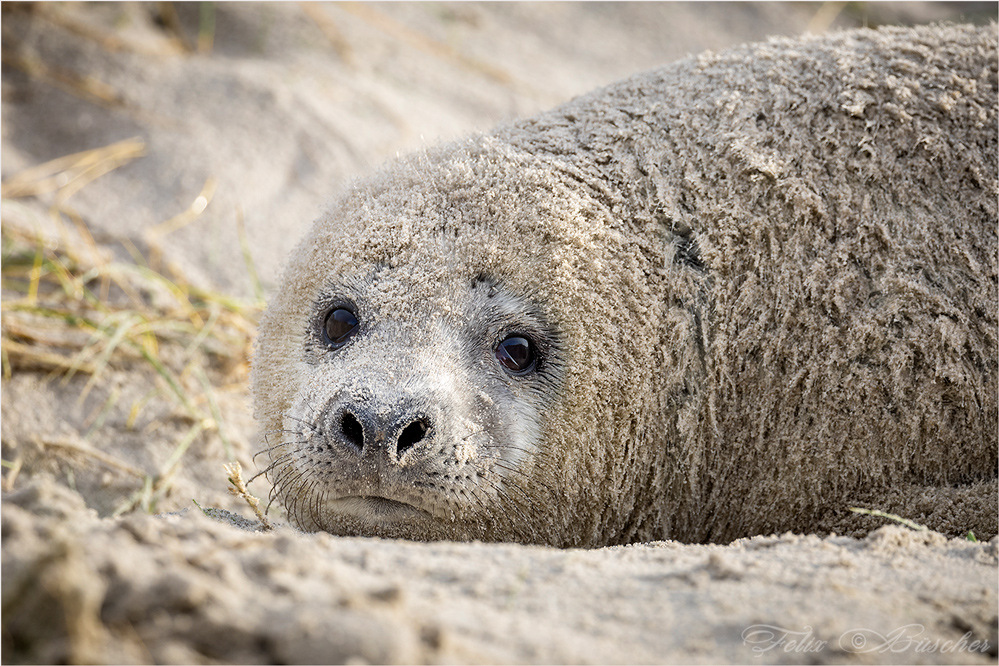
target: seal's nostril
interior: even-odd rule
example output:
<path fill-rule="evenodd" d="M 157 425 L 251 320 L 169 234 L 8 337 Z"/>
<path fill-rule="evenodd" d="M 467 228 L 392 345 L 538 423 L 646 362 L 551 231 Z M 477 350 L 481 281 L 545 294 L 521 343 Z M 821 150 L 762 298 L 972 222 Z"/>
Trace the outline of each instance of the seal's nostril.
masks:
<path fill-rule="evenodd" d="M 401 456 L 405 452 L 423 439 L 426 434 L 428 427 L 425 421 L 421 419 L 413 422 L 406 427 L 400 434 L 397 445 L 397 454 Z"/>
<path fill-rule="evenodd" d="M 341 418 L 341 431 L 347 441 L 355 447 L 359 451 L 363 449 L 364 439 L 363 429 L 357 418 L 349 412 L 345 412 Z"/>

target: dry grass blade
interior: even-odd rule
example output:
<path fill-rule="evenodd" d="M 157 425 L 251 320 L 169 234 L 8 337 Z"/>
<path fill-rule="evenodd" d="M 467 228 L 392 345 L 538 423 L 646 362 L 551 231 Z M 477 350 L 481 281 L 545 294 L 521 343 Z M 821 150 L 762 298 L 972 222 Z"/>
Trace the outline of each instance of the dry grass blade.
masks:
<path fill-rule="evenodd" d="M 85 332 L 73 329 L 57 323 L 50 323 L 47 319 L 37 318 L 29 322 L 20 317 L 9 319 L 5 324 L 6 333 L 25 342 L 25 346 L 46 347 L 71 350 L 83 347 L 88 342 L 88 337 Z"/>
<path fill-rule="evenodd" d="M 109 468 L 126 473 L 137 478 L 144 478 L 145 473 L 141 470 L 92 446 L 84 440 L 64 438 L 57 439 L 48 438 L 35 440 L 38 445 L 45 448 L 61 448 L 93 459 Z"/>
<path fill-rule="evenodd" d="M 33 3 L 32 10 L 47 20 L 72 33 L 99 44 L 105 50 L 111 52 L 130 52 L 153 56 L 174 56 L 184 51 L 175 38 L 142 32 L 140 36 L 131 36 L 119 34 L 113 26 L 103 24 L 98 20 L 94 20 L 93 13 L 85 11 L 75 11 L 73 6 L 68 7 L 63 3 Z"/>
<path fill-rule="evenodd" d="M 3 52 L 3 63 L 21 70 L 28 75 L 87 101 L 108 108 L 120 108 L 126 105 L 122 96 L 111 86 L 90 76 L 81 75 L 71 70 L 47 64 L 35 56 Z"/>
<path fill-rule="evenodd" d="M 62 370 L 67 372 L 76 371 L 92 374 L 96 372 L 96 367 L 93 363 L 78 362 L 61 354 L 40 350 L 29 344 L 24 344 L 4 338 L 2 342 L 5 359 L 5 375 L 9 377 L 15 369 L 20 370 Z"/>
<path fill-rule="evenodd" d="M 302 10 L 317 26 L 327 38 L 339 58 L 347 64 L 353 64 L 354 59 L 353 50 L 333 19 L 327 14 L 321 5 L 313 2 L 299 2 L 298 5 Z"/>
<path fill-rule="evenodd" d="M 442 60 L 453 62 L 465 69 L 507 86 L 513 85 L 513 78 L 504 70 L 459 52 L 447 45 L 407 26 L 368 4 L 357 2 L 344 2 L 338 6 L 381 30 L 400 42 L 420 51 L 430 54 Z"/>
<path fill-rule="evenodd" d="M 832 25 L 848 3 L 845 1 L 828 1 L 822 3 L 808 24 L 805 29 L 805 33 L 820 34 L 827 31 Z"/>
<path fill-rule="evenodd" d="M 172 218 L 153 227 L 147 233 L 147 238 L 151 244 L 165 236 L 193 222 L 207 207 L 214 195 L 218 184 L 216 178 L 208 177 L 205 182 L 201 191 L 188 208 Z"/>
<path fill-rule="evenodd" d="M 247 490 L 245 482 L 242 478 L 241 473 L 241 465 L 237 462 L 225 464 L 224 468 L 231 486 L 228 491 L 232 494 L 243 498 L 252 509 L 259 520 L 266 530 L 274 529 L 260 507 L 260 501 Z"/>
<path fill-rule="evenodd" d="M 3 478 L 1 487 L 4 492 L 11 492 L 13 488 L 18 475 L 23 467 L 24 459 L 23 455 L 18 454 L 13 461 L 0 460 L 0 466 L 8 470 L 7 474 Z"/>
<path fill-rule="evenodd" d="M 871 516 L 885 518 L 910 528 L 917 531 L 928 531 L 929 528 L 913 521 L 894 514 L 889 513 L 878 510 L 874 510 L 855 507 L 849 507 L 850 512 Z"/>
<path fill-rule="evenodd" d="M 194 51 L 189 39 L 185 34 L 175 7 L 173 2 L 159 2 L 159 9 L 160 11 L 159 18 L 165 29 L 174 39 L 178 46 L 186 52 L 190 53 Z"/>
<path fill-rule="evenodd" d="M 262 303 L 264 299 L 264 289 L 257 273 L 250 249 L 249 241 L 246 232 L 242 209 L 240 207 L 237 211 L 237 230 L 243 258 L 254 290 L 254 294 L 258 301 Z"/>
<path fill-rule="evenodd" d="M 85 151 L 55 159 L 24 171 L 3 182 L 0 192 L 6 198 L 33 196 L 61 190 L 61 201 L 65 199 L 96 178 L 145 154 L 145 142 L 139 138 L 131 138 L 101 148 Z"/>

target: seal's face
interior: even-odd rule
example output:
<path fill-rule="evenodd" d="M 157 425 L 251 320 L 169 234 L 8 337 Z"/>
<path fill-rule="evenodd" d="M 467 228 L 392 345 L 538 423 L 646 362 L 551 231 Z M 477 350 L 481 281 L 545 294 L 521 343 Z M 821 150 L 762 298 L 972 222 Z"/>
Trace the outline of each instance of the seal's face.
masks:
<path fill-rule="evenodd" d="M 445 268 L 422 275 L 416 291 L 412 266 L 379 266 L 366 275 L 326 285 L 313 304 L 302 337 L 303 382 L 285 417 L 282 450 L 271 470 L 277 495 L 298 525 L 335 532 L 407 536 L 439 532 L 462 538 L 494 538 L 497 532 L 524 538 L 531 522 L 516 514 L 529 492 L 523 470 L 526 459 L 536 455 L 547 404 L 561 382 L 562 366 L 558 336 L 539 308 L 483 274 L 470 278 Z"/>
<path fill-rule="evenodd" d="M 620 354 L 631 322 L 618 321 L 620 272 L 612 258 L 624 254 L 621 238 L 579 190 L 563 183 L 533 157 L 485 141 L 451 148 L 428 161 L 405 162 L 347 194 L 317 223 L 294 255 L 261 323 L 254 366 L 254 400 L 268 443 L 272 495 L 300 528 L 343 534 L 427 539 L 498 540 L 576 545 L 600 541 L 606 496 L 588 480 L 624 460 L 631 449 L 615 446 L 642 425 L 629 416 L 640 412 L 626 401 L 652 392 L 619 390 L 655 367 L 646 359 Z M 642 298 L 642 283 L 627 282 L 627 299 Z M 614 482 L 606 492 L 620 494 L 624 481 Z"/>

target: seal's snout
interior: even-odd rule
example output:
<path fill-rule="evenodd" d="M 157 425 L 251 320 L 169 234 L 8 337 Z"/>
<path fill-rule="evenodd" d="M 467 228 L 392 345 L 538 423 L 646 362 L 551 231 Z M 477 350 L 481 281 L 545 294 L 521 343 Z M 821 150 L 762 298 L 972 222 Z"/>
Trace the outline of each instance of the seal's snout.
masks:
<path fill-rule="evenodd" d="M 426 438 L 431 428 L 430 418 L 416 411 L 414 406 L 405 401 L 403 405 L 394 409 L 375 408 L 352 404 L 343 406 L 338 421 L 338 434 L 342 441 L 361 455 L 373 455 L 377 450 L 399 458 Z"/>

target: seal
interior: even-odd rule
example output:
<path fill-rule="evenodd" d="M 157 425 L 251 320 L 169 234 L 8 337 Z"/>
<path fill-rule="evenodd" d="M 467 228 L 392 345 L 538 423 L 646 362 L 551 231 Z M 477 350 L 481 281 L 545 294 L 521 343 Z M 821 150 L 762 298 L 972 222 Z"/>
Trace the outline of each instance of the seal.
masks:
<path fill-rule="evenodd" d="M 253 370 L 255 409 L 267 439 L 272 495 L 302 529 L 411 539 L 500 540 L 587 547 L 654 539 L 717 541 L 783 530 L 863 532 L 850 505 L 894 511 L 946 532 L 994 535 L 997 488 L 997 54 L 995 31 L 962 26 L 858 31 L 769 42 L 691 58 L 596 91 L 540 116 L 396 160 L 341 195 L 296 249 L 262 319 Z"/>

